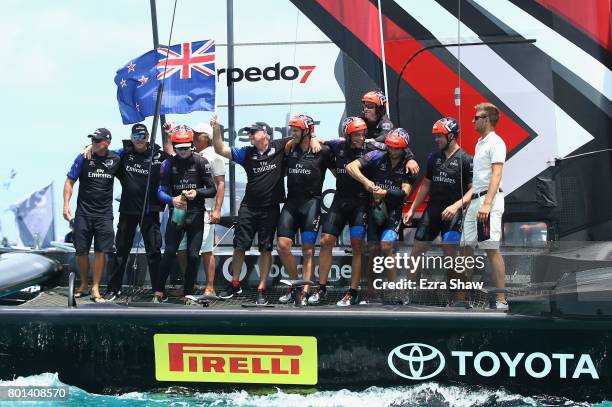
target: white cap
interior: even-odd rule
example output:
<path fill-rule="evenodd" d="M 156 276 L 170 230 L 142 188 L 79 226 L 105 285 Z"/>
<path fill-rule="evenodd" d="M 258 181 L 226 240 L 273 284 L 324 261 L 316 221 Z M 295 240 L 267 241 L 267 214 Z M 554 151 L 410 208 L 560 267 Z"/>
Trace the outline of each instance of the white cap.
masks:
<path fill-rule="evenodd" d="M 194 132 L 200 133 L 204 133 L 211 137 L 213 133 L 213 130 L 210 124 L 203 122 L 199 123 L 193 128 Z"/>

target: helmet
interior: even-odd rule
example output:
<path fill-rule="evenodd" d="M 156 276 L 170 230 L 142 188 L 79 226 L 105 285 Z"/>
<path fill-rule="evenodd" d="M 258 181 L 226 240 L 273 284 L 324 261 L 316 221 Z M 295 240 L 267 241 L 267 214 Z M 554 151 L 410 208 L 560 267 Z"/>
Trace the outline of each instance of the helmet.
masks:
<path fill-rule="evenodd" d="M 370 102 L 375 104 L 379 108 L 386 108 L 387 99 L 383 92 L 378 90 L 372 90 L 374 91 L 370 91 L 363 95 L 362 100 L 362 102 Z"/>
<path fill-rule="evenodd" d="M 193 141 L 193 131 L 191 127 L 184 125 L 180 125 L 173 128 L 170 133 L 171 135 L 171 140 L 173 144 L 191 144 Z"/>
<path fill-rule="evenodd" d="M 289 121 L 288 125 L 290 126 L 297 127 L 303 130 L 308 130 L 308 134 L 314 133 L 314 124 L 315 126 L 314 120 L 312 117 L 305 115 L 294 115 Z"/>
<path fill-rule="evenodd" d="M 459 135 L 459 123 L 454 118 L 450 117 L 446 117 L 440 119 L 434 123 L 432 133 L 435 134 L 452 135 L 454 139 Z M 448 137 L 446 138 L 450 141 Z"/>
<path fill-rule="evenodd" d="M 367 125 L 365 121 L 361 118 L 357 117 L 348 117 L 343 121 L 342 128 L 342 134 L 346 137 L 353 133 L 358 131 L 367 130 Z"/>
<path fill-rule="evenodd" d="M 386 113 L 387 107 L 387 98 L 382 91 L 378 90 L 373 90 L 364 94 L 362 98 L 362 102 L 364 103 L 368 102 L 376 104 L 376 113 L 379 119 Z"/>
<path fill-rule="evenodd" d="M 391 131 L 387 134 L 385 139 L 385 143 L 388 147 L 397 148 L 406 148 L 408 145 L 409 137 L 409 133 L 405 129 L 401 128 L 396 128 Z"/>

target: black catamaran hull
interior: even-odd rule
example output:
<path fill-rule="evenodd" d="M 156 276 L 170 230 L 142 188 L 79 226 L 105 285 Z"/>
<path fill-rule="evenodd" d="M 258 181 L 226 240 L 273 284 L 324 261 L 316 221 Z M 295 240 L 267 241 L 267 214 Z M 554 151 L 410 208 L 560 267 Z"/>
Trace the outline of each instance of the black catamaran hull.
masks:
<path fill-rule="evenodd" d="M 361 388 L 373 385 L 411 385 L 430 379 L 439 382 L 454 382 L 506 388 L 524 394 L 549 394 L 570 397 L 574 400 L 603 400 L 612 396 L 612 320 L 594 321 L 511 315 L 494 312 L 419 311 L 413 312 L 389 308 L 369 307 L 352 310 L 243 309 L 235 310 L 156 308 L 135 308 L 98 307 L 71 309 L 0 309 L 0 370 L 3 379 L 46 372 L 58 372 L 61 381 L 94 392 L 105 392 L 135 388 L 148 389 L 178 385 L 201 389 L 272 388 L 279 384 L 188 382 L 160 381 L 156 379 L 155 334 L 246 335 L 270 337 L 316 337 L 316 378 L 313 384 L 291 387 L 322 388 L 354 387 Z"/>

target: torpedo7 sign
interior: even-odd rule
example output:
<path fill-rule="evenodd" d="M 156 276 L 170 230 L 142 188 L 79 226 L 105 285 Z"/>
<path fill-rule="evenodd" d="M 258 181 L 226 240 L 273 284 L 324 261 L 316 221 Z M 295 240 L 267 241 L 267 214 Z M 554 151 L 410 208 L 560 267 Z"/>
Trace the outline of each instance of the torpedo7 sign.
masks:
<path fill-rule="evenodd" d="M 158 381 L 250 383 L 289 384 L 316 384 L 318 379 L 317 360 L 317 343 L 315 337 L 279 336 L 226 335 L 191 335 L 155 334 L 154 339 L 156 377 Z"/>
<path fill-rule="evenodd" d="M 285 80 L 290 81 L 298 79 L 300 84 L 305 84 L 316 67 L 316 65 L 301 65 L 298 67 L 290 65 L 281 67 L 279 62 L 271 66 L 261 69 L 257 67 L 250 67 L 245 70 L 238 68 L 227 69 L 223 68 L 217 70 L 217 80 L 220 81 L 223 74 L 225 74 L 227 86 L 233 83 L 245 80 L 252 82 L 257 82 L 263 80 L 268 81 Z"/>

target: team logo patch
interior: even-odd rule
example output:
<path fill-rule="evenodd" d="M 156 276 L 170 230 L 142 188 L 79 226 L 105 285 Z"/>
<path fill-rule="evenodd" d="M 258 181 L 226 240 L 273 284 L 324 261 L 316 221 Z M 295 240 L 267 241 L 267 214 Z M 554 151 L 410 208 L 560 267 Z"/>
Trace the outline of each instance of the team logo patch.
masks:
<path fill-rule="evenodd" d="M 386 131 L 391 130 L 392 126 L 391 128 L 391 123 L 385 122 L 383 123 L 382 124 L 382 129 Z"/>

